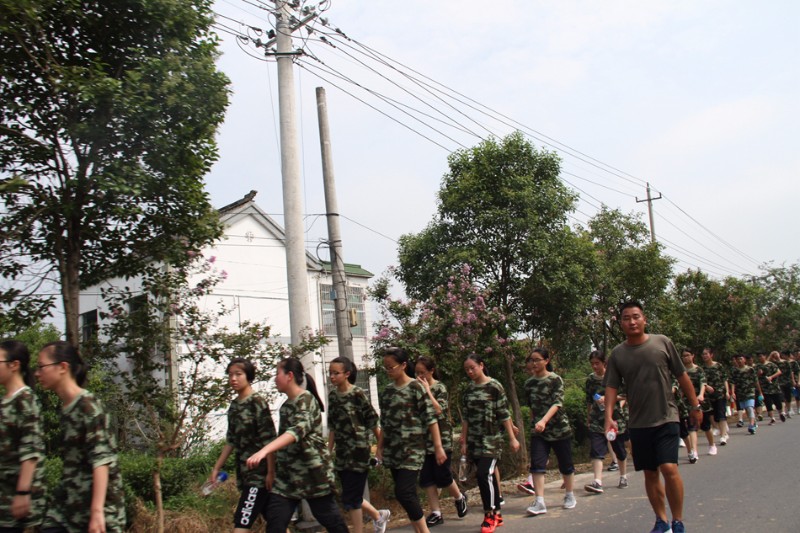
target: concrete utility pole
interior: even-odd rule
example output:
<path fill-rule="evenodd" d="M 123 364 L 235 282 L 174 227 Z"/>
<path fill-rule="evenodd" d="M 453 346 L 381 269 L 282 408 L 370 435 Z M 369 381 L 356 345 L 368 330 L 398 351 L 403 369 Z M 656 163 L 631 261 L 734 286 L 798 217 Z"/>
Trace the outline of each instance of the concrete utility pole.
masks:
<path fill-rule="evenodd" d="M 347 310 L 347 287 L 345 271 L 337 201 L 327 108 L 326 94 L 324 88 L 316 87 L 316 94 L 322 162 L 322 168 L 327 219 L 334 295 L 335 317 L 339 355 L 353 360 L 352 338 Z"/>
<path fill-rule="evenodd" d="M 640 200 L 636 196 L 636 202 L 639 203 L 643 202 L 647 202 L 648 206 L 649 220 L 650 225 L 651 241 L 653 243 L 657 242 L 656 241 L 654 226 L 654 219 L 652 205 L 653 201 L 663 198 L 660 192 L 658 197 L 651 197 L 651 189 L 648 181 L 646 189 L 647 195 L 646 199 Z"/>
<path fill-rule="evenodd" d="M 311 318 L 308 293 L 308 282 L 304 238 L 305 234 L 303 224 L 301 179 L 293 70 L 293 51 L 291 22 L 294 18 L 293 9 L 287 1 L 275 0 L 278 11 L 275 36 L 277 49 L 276 53 L 278 72 L 281 160 L 285 235 L 290 327 L 292 344 L 297 346 L 301 342 L 303 330 L 311 327 Z"/>

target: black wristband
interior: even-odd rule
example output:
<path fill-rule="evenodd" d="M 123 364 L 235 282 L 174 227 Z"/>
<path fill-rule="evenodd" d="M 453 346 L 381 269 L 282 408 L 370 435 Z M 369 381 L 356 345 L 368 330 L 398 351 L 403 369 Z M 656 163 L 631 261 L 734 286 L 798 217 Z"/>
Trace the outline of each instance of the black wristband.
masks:
<path fill-rule="evenodd" d="M 24 491 L 18 490 L 14 493 L 17 495 L 31 495 L 31 491 L 30 490 Z"/>

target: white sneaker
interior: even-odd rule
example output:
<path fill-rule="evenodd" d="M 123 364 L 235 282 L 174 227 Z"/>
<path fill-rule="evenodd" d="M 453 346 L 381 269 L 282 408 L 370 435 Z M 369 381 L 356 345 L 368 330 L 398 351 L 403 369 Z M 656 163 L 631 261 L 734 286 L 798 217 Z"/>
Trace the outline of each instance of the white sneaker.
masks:
<path fill-rule="evenodd" d="M 685 442 L 681 439 L 679 441 L 679 447 L 683 448 L 687 447 L 686 446 Z"/>
<path fill-rule="evenodd" d="M 709 446 L 708 455 L 717 455 L 717 447 L 714 445 Z"/>
<path fill-rule="evenodd" d="M 720 438 L 720 445 L 726 445 L 728 441 L 729 437 L 728 435 L 725 435 Z"/>
<path fill-rule="evenodd" d="M 564 496 L 563 504 L 563 508 L 566 509 L 572 509 L 576 507 L 576 500 L 574 494 L 568 494 Z"/>
<path fill-rule="evenodd" d="M 720 432 L 717 428 L 713 428 L 712 430 L 712 434 L 713 436 L 717 436 L 721 433 Z"/>
<path fill-rule="evenodd" d="M 391 515 L 391 511 L 387 509 L 379 510 L 379 518 L 373 522 L 374 524 L 374 529 L 375 533 L 385 533 Z"/>
<path fill-rule="evenodd" d="M 529 506 L 526 510 L 527 514 L 534 516 L 547 513 L 546 505 L 542 502 L 536 500 L 533 505 Z"/>

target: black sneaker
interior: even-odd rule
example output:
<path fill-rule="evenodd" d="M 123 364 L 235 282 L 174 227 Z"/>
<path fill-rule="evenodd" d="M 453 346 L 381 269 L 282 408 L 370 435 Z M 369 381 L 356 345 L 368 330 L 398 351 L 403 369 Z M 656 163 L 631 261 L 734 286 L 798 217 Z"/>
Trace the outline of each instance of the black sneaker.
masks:
<path fill-rule="evenodd" d="M 463 518 L 468 514 L 468 510 L 467 497 L 466 493 L 462 493 L 462 498 L 455 500 L 455 506 L 457 513 L 458 518 Z"/>
<path fill-rule="evenodd" d="M 499 507 L 501 507 L 505 505 L 505 501 L 503 496 L 501 494 L 498 499 L 498 503 Z"/>
<path fill-rule="evenodd" d="M 444 521 L 442 514 L 431 513 L 426 519 L 426 523 L 429 528 L 438 525 L 442 524 Z"/>
<path fill-rule="evenodd" d="M 619 470 L 619 466 L 617 462 L 612 462 L 607 469 L 607 471 L 617 471 Z"/>

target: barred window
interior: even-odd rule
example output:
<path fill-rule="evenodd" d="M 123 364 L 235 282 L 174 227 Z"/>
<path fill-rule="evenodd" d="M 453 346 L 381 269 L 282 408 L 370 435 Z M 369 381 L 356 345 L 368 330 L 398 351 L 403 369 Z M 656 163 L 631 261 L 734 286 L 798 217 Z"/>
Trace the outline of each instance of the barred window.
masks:
<path fill-rule="evenodd" d="M 356 313 L 357 325 L 349 329 L 354 337 L 362 337 L 366 336 L 367 332 L 365 309 L 365 289 L 361 287 L 353 287 L 347 287 L 347 305 L 348 309 L 354 309 Z M 331 284 L 320 284 L 320 296 L 322 315 L 322 327 L 326 336 L 336 336 L 335 307 L 335 293 Z"/>

